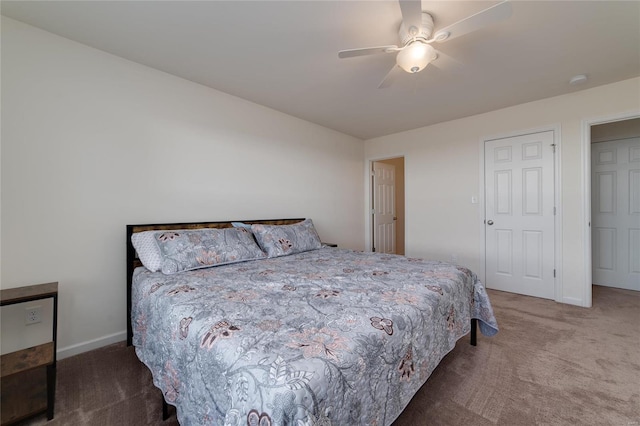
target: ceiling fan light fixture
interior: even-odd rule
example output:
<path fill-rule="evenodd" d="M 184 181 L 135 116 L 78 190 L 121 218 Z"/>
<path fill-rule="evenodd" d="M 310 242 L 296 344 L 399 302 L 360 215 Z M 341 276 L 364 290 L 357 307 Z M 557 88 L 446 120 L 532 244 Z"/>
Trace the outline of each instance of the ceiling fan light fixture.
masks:
<path fill-rule="evenodd" d="M 437 54 L 434 48 L 429 44 L 419 41 L 415 41 L 399 52 L 396 58 L 397 65 L 407 72 L 410 73 L 416 73 L 424 69 L 429 63 L 437 58 Z"/>

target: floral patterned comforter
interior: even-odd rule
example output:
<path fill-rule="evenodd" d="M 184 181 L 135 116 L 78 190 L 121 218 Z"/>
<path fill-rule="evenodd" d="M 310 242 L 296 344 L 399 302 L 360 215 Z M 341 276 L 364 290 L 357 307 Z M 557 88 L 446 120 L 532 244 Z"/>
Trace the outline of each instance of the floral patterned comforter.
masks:
<path fill-rule="evenodd" d="M 361 252 L 332 248 L 324 248 L 290 256 L 252 261 L 168 275 L 139 268 L 134 271 L 132 316 L 137 356 L 152 370 L 155 385 L 161 389 L 167 402 L 176 406 L 178 419 L 181 425 L 389 425 L 394 421 L 443 358 L 470 329 L 470 318 L 477 318 L 482 334 L 493 335 L 498 329 L 487 294 L 475 274 L 465 268 L 444 263 L 377 253 Z"/>

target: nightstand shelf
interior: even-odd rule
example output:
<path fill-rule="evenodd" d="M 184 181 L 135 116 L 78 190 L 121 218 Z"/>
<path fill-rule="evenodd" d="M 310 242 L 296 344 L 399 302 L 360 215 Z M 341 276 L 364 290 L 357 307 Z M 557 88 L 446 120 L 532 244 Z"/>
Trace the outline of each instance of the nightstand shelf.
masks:
<path fill-rule="evenodd" d="M 10 305 L 51 298 L 53 299 L 52 338 L 49 342 L 0 356 L 0 376 L 2 380 L 1 404 L 2 418 L 2 425 L 10 424 L 29 417 L 46 412 L 48 421 L 52 419 L 54 414 L 56 372 L 57 313 L 58 289 L 58 282 L 0 290 L 0 306 Z"/>

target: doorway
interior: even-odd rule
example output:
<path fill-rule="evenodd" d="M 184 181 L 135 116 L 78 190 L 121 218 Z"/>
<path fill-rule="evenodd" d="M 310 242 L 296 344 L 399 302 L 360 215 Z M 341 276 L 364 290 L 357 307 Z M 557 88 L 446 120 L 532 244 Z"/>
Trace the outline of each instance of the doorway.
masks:
<path fill-rule="evenodd" d="M 371 250 L 392 254 L 405 255 L 405 203 L 404 156 L 373 161 L 370 166 L 371 204 Z"/>
<path fill-rule="evenodd" d="M 591 126 L 590 132 L 591 144 L 591 260 L 592 284 L 640 291 L 640 118 L 636 118 Z"/>
<path fill-rule="evenodd" d="M 620 122 L 624 122 L 640 118 L 640 110 L 616 115 L 585 120 L 582 123 L 582 134 L 583 172 L 584 170 L 582 193 L 584 194 L 583 201 L 583 231 L 584 251 L 583 255 L 584 263 L 584 275 L 582 306 L 587 307 L 592 307 L 593 266 L 592 223 L 592 189 L 593 183 L 591 178 L 592 172 L 591 143 L 592 145 L 592 129 L 604 129 L 597 126 Z M 593 136 L 598 138 L 597 134 Z"/>

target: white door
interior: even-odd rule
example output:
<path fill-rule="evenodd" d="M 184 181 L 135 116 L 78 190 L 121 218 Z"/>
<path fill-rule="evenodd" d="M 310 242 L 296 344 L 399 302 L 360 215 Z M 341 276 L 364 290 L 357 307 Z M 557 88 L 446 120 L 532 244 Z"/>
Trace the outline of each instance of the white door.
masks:
<path fill-rule="evenodd" d="M 373 165 L 373 225 L 374 243 L 373 250 L 377 252 L 390 253 L 396 253 L 396 247 L 395 200 L 395 166 L 379 162 L 374 162 Z"/>
<path fill-rule="evenodd" d="M 592 275 L 594 284 L 636 290 L 640 290 L 640 137 L 592 144 Z"/>
<path fill-rule="evenodd" d="M 554 164 L 555 150 L 553 130 L 537 133 L 487 141 L 484 148 L 485 162 L 485 252 L 486 287 L 495 289 L 544 298 L 554 299 L 555 287 Z"/>

